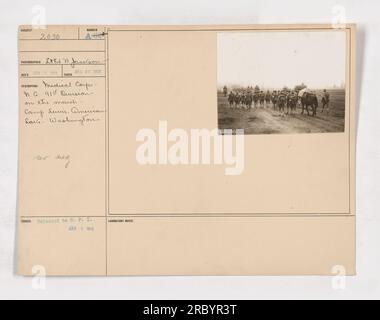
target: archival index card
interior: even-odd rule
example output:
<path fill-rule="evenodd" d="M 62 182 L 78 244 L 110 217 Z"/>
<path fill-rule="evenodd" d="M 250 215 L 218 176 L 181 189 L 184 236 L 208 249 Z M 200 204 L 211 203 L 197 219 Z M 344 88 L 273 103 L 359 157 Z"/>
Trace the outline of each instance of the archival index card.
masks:
<path fill-rule="evenodd" d="M 45 30 L 21 25 L 19 29 L 19 102 L 20 107 L 18 271 L 26 276 L 42 272 L 48 275 L 186 275 L 333 274 L 337 269 L 353 275 L 355 270 L 355 25 L 348 25 L 339 29 L 326 25 L 242 25 L 238 26 L 48 26 Z"/>

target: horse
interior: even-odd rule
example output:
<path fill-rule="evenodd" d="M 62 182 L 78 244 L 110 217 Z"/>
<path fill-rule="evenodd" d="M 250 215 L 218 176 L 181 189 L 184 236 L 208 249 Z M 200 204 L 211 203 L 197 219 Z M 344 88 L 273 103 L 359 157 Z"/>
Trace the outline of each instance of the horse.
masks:
<path fill-rule="evenodd" d="M 248 93 L 247 93 L 245 97 L 245 98 L 244 102 L 248 110 L 250 110 L 252 106 L 252 94 Z"/>
<path fill-rule="evenodd" d="M 236 108 L 239 108 L 242 101 L 242 97 L 241 94 L 237 93 L 235 96 L 235 104 Z"/>
<path fill-rule="evenodd" d="M 307 92 L 306 92 L 302 95 L 301 100 L 302 110 L 301 114 L 305 113 L 304 112 L 305 107 L 306 108 L 307 114 L 310 115 L 308 107 L 310 106 L 312 111 L 312 116 L 316 116 L 316 111 L 318 107 L 318 100 L 316 94 Z"/>

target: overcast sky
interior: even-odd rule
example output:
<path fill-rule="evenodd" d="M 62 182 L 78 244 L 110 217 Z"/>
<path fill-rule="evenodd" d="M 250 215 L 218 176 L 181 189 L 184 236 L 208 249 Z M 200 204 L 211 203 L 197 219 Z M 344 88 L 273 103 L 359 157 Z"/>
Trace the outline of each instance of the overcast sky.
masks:
<path fill-rule="evenodd" d="M 257 85 L 267 87 L 282 87 L 286 85 L 290 87 L 303 82 L 310 88 L 320 88 L 335 85 L 339 86 L 345 82 L 345 48 L 346 40 L 344 31 L 319 31 L 303 32 L 294 31 L 290 32 L 272 32 L 218 33 L 218 85 L 230 84 Z"/>

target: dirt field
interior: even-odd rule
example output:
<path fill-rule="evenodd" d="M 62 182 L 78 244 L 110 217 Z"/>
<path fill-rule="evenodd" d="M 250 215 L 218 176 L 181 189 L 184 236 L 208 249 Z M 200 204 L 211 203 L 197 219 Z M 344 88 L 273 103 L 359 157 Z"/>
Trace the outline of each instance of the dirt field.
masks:
<path fill-rule="evenodd" d="M 230 109 L 227 99 L 222 93 L 218 93 L 218 123 L 219 129 L 244 129 L 246 134 L 261 134 L 284 133 L 311 133 L 334 132 L 344 132 L 345 102 L 345 91 L 340 89 L 328 91 L 330 95 L 330 110 L 327 115 L 326 109 L 322 114 L 321 96 L 322 97 L 321 91 L 317 91 L 319 105 L 317 111 L 317 115 L 314 117 L 307 115 L 306 110 L 303 115 L 299 106 L 295 113 L 291 115 L 282 114 L 277 110 L 273 110 L 272 104 L 268 107 L 254 107 L 250 110 L 238 109 Z"/>

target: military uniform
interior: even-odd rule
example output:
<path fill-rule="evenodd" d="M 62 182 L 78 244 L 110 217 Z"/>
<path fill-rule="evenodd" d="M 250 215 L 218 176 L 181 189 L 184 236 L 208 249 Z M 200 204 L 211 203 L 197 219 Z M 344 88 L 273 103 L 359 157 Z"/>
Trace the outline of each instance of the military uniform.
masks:
<path fill-rule="evenodd" d="M 326 106 L 327 112 L 328 114 L 330 110 L 330 96 L 329 94 L 325 89 L 324 92 L 322 99 L 322 113 L 324 109 Z"/>

